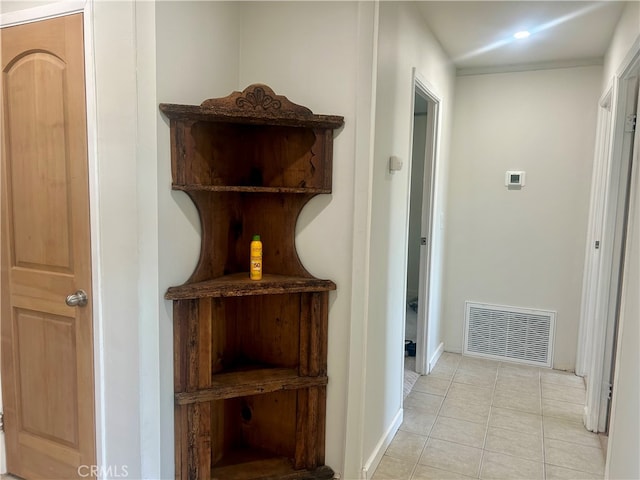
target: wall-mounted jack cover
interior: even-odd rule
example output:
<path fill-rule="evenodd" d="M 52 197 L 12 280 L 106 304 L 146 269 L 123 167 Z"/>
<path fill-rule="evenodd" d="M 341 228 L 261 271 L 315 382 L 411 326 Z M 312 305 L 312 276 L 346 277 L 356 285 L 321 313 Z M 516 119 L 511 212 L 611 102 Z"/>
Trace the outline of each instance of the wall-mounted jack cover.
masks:
<path fill-rule="evenodd" d="M 401 159 L 399 157 L 395 156 L 391 156 L 389 159 L 389 172 L 392 173 L 396 171 L 398 171 L 402 169 L 403 163 Z"/>
<path fill-rule="evenodd" d="M 510 187 L 521 187 L 525 186 L 525 171 L 507 171 L 505 174 L 505 186 Z"/>

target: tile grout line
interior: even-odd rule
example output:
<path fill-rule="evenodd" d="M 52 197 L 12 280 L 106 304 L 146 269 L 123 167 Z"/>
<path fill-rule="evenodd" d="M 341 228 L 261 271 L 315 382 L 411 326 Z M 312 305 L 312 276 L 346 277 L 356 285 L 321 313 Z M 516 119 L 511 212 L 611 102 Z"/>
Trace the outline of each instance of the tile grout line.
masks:
<path fill-rule="evenodd" d="M 496 370 L 496 372 L 491 399 L 489 407 L 489 414 L 487 418 L 486 425 L 485 434 L 482 448 L 480 461 L 477 474 L 477 478 L 480 478 L 481 476 L 486 451 L 486 444 L 488 435 L 488 431 L 491 417 L 492 413 L 493 403 L 495 396 L 496 389 L 498 376 L 499 376 L 500 364 L 499 364 Z"/>

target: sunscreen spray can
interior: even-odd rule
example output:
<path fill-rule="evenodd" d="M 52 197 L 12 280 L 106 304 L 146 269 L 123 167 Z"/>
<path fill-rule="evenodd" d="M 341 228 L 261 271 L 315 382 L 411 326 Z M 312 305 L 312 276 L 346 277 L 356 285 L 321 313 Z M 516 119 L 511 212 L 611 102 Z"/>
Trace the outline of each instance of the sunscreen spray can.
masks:
<path fill-rule="evenodd" d="M 260 235 L 253 235 L 252 241 L 250 245 L 250 280 L 258 280 L 262 279 L 262 243 L 260 239 Z"/>

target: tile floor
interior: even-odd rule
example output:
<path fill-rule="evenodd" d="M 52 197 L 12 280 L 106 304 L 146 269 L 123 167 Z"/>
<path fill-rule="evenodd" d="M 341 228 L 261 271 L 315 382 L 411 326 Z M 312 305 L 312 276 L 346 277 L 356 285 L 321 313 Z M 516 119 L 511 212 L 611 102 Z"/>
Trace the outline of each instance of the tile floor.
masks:
<path fill-rule="evenodd" d="M 378 466 L 372 479 L 415 480 L 440 479 L 575 480 L 602 479 L 604 474 L 604 458 L 599 436 L 584 429 L 582 421 L 585 390 L 582 378 L 563 372 L 444 353 L 430 375 L 419 378 L 404 403 L 404 421 Z"/>

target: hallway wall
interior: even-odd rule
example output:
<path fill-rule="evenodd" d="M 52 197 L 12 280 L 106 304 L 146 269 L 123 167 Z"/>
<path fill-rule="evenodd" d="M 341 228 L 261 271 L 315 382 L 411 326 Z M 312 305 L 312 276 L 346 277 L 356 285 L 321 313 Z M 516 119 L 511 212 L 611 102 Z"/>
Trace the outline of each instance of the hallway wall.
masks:
<path fill-rule="evenodd" d="M 430 352 L 434 352 L 441 340 L 441 306 L 444 242 L 442 224 L 439 219 L 444 217 L 446 206 L 447 167 L 454 85 L 454 69 L 437 41 L 428 29 L 414 3 L 382 2 L 380 6 L 377 66 L 375 133 L 373 170 L 371 233 L 370 288 L 368 308 L 365 395 L 364 457 L 367 468 L 373 463 L 402 406 L 403 359 L 405 299 L 409 190 L 412 102 L 413 98 L 412 67 L 416 68 L 419 75 L 430 84 L 442 101 L 440 124 L 439 151 L 436 169 L 439 185 L 435 193 L 434 210 L 438 218 L 434 227 L 434 243 L 432 247 L 432 276 L 433 294 L 431 298 L 432 327 L 429 333 Z M 403 169 L 390 175 L 387 161 L 391 155 L 398 155 L 404 163 Z"/>
<path fill-rule="evenodd" d="M 557 311 L 554 368 L 574 370 L 581 298 L 582 278 L 596 120 L 596 108 L 603 68 L 596 66 L 457 77 L 456 85 L 449 199 L 450 212 L 447 233 L 447 251 L 444 313 L 446 349 L 458 352 L 462 351 L 465 300 Z M 506 170 L 526 170 L 526 184 L 521 190 L 508 190 L 504 183 Z"/>
<path fill-rule="evenodd" d="M 241 41 L 239 72 L 239 89 L 256 82 L 269 84 L 276 93 L 285 95 L 292 101 L 309 107 L 314 113 L 345 116 L 345 125 L 334 133 L 332 195 L 318 195 L 306 205 L 297 221 L 296 246 L 302 263 L 313 276 L 334 280 L 338 290 L 329 293 L 328 370 L 326 442 L 326 463 L 346 478 L 356 478 L 359 458 L 347 458 L 345 442 L 347 419 L 347 396 L 349 365 L 349 345 L 351 324 L 364 321 L 351 314 L 354 225 L 355 178 L 358 117 L 358 104 L 370 89 L 371 75 L 360 70 L 359 56 L 371 59 L 373 46 L 368 42 L 365 50 L 359 50 L 359 22 L 373 23 L 372 11 L 354 2 L 241 2 Z M 344 471 L 351 468 L 349 462 L 354 463 L 354 471 Z M 358 160 L 368 162 L 366 157 Z"/>
<path fill-rule="evenodd" d="M 637 454 L 640 450 L 640 377 L 638 369 L 640 362 L 638 343 L 640 335 L 640 191 L 639 159 L 636 155 L 635 163 L 632 167 L 632 201 L 627 249 L 628 255 L 623 282 L 623 300 L 619 329 L 610 426 L 606 478 L 615 479 L 640 479 L 640 458 Z M 603 92 L 612 81 L 613 77 L 628 58 L 629 52 L 637 52 L 640 48 L 640 2 L 629 2 L 623 13 L 605 58 L 605 70 L 602 83 Z"/>
<path fill-rule="evenodd" d="M 182 1 L 162 1 L 157 3 L 139 2 L 143 5 L 152 5 L 155 10 L 155 49 L 156 71 L 153 76 L 156 92 L 148 111 L 156 126 L 156 151 L 152 160 L 154 169 L 147 167 L 147 174 L 155 173 L 154 189 L 147 194 L 156 196 L 155 211 L 151 210 L 140 220 L 147 223 L 148 246 L 154 240 L 157 250 L 155 295 L 148 295 L 147 309 L 158 312 L 144 329 L 149 346 L 144 352 L 146 365 L 143 378 L 153 389 L 143 401 L 142 417 L 147 420 L 144 434 L 148 444 L 147 458 L 152 459 L 145 470 L 149 478 L 174 478 L 173 397 L 173 302 L 164 299 L 164 294 L 169 286 L 183 284 L 193 272 L 199 257 L 201 243 L 200 222 L 195 206 L 185 193 L 171 190 L 171 171 L 169 121 L 159 112 L 158 103 L 199 104 L 205 99 L 227 95 L 238 88 L 240 35 L 240 7 L 230 2 Z M 151 87 L 143 82 L 139 87 L 146 92 Z M 155 214 L 156 224 L 149 224 L 149 218 Z M 150 246 L 141 251 L 147 252 Z"/>

